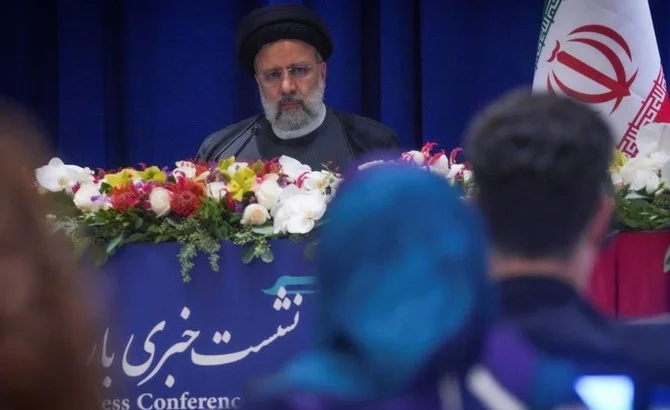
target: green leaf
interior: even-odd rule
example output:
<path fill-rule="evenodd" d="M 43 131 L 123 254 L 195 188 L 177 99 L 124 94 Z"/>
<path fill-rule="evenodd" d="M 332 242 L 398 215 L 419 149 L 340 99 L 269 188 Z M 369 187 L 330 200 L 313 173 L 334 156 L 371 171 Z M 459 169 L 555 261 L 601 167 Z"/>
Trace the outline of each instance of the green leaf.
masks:
<path fill-rule="evenodd" d="M 157 224 L 152 224 L 147 228 L 147 232 L 152 233 L 160 233 L 162 230 L 161 226 Z"/>
<path fill-rule="evenodd" d="M 670 246 L 666 251 L 664 259 L 664 273 L 666 273 L 670 272 Z"/>
<path fill-rule="evenodd" d="M 50 212 L 60 217 L 70 216 L 74 216 L 80 214 L 79 209 L 75 205 L 72 198 L 64 192 L 59 192 L 55 193 L 49 194 L 49 198 Z"/>
<path fill-rule="evenodd" d="M 229 227 L 225 224 L 220 225 L 222 226 L 217 227 L 214 231 L 214 233 L 216 237 L 219 241 L 222 241 L 228 239 L 229 233 Z"/>
<path fill-rule="evenodd" d="M 262 235 L 267 236 L 273 235 L 274 233 L 274 227 L 271 225 L 267 226 L 254 227 L 252 228 L 252 232 Z"/>
<path fill-rule="evenodd" d="M 111 189 L 111 185 L 105 182 L 102 182 L 100 186 L 100 191 L 103 193 L 108 193 Z"/>
<path fill-rule="evenodd" d="M 161 234 L 161 235 L 156 236 L 153 242 L 154 244 L 171 241 L 174 239 L 169 235 L 165 234 Z"/>
<path fill-rule="evenodd" d="M 255 255 L 255 246 L 251 246 L 247 248 L 242 257 L 242 261 L 244 264 L 248 264 L 254 259 Z"/>
<path fill-rule="evenodd" d="M 631 192 L 624 198 L 628 200 L 641 199 L 647 199 L 650 197 L 641 195 L 639 193 L 635 192 Z"/>
<path fill-rule="evenodd" d="M 115 250 L 122 242 L 124 238 L 123 235 L 120 235 L 116 237 L 107 245 L 106 252 L 111 255 Z"/>
<path fill-rule="evenodd" d="M 147 233 L 138 232 L 130 235 L 125 239 L 124 243 L 129 243 L 140 242 L 145 241 L 147 237 Z"/>
<path fill-rule="evenodd" d="M 142 226 L 144 222 L 144 221 L 141 217 L 137 217 L 135 220 L 134 228 L 135 230 L 139 230 Z"/>
<path fill-rule="evenodd" d="M 272 263 L 274 260 L 274 255 L 271 249 L 269 248 L 265 248 L 261 254 L 261 260 L 266 263 Z"/>

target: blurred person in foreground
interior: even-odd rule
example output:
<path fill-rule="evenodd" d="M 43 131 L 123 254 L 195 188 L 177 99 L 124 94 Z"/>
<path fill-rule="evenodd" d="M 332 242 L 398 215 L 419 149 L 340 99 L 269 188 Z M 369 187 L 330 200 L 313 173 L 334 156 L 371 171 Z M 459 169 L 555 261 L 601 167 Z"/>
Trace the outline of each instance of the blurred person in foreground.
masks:
<path fill-rule="evenodd" d="M 40 132 L 33 119 L 11 102 L 0 99 L 0 169 L 3 179 L 0 189 L 0 410 L 90 410 L 102 408 L 98 393 L 99 379 L 96 369 L 87 363 L 87 357 L 94 345 L 94 316 L 84 298 L 88 289 L 80 276 L 69 247 L 50 232 L 47 221 L 48 205 L 38 192 L 34 183 L 34 170 L 48 161 Z"/>
<path fill-rule="evenodd" d="M 570 365 L 539 356 L 507 325 L 495 325 L 497 314 L 495 289 L 487 277 L 484 233 L 474 211 L 464 203 L 444 179 L 424 170 L 397 165 L 376 165 L 344 182 L 328 211 L 328 222 L 320 238 L 316 265 L 319 285 L 315 338 L 311 349 L 293 360 L 279 373 L 253 386 L 250 396 L 252 409 L 390 409 L 525 409 L 524 402 L 534 409 L 551 408 L 566 397 L 570 399 L 574 370 Z"/>
<path fill-rule="evenodd" d="M 465 152 L 471 164 L 478 190 L 476 199 L 492 236 L 491 270 L 500 287 L 502 317 L 514 322 L 530 341 L 547 353 L 592 365 L 595 372 L 620 372 L 658 383 L 670 383 L 670 330 L 668 326 L 630 326 L 619 323 L 600 314 L 582 294 L 611 225 L 614 207 L 613 200 L 608 194 L 611 189 L 609 169 L 614 147 L 612 134 L 604 119 L 588 107 L 571 99 L 526 91 L 515 91 L 495 102 L 474 119 L 466 136 Z"/>

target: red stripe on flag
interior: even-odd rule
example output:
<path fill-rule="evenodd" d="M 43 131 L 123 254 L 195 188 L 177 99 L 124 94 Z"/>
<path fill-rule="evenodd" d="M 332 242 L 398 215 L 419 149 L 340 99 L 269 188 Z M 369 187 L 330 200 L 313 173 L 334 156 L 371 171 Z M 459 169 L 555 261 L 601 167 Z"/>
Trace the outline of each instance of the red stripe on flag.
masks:
<path fill-rule="evenodd" d="M 629 124 L 627 129 L 617 147 L 621 151 L 629 156 L 633 156 L 637 155 L 638 151 L 636 144 L 636 137 L 640 128 L 651 122 L 670 122 L 670 103 L 668 99 L 666 84 L 662 67 L 660 67 L 658 75 L 649 94 L 641 103 L 641 107 L 633 119 Z"/>

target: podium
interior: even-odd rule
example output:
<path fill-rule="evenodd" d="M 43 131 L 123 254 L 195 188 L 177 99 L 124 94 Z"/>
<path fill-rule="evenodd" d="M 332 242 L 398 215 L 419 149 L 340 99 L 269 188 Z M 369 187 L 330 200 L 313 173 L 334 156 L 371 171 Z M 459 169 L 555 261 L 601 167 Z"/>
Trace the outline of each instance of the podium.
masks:
<path fill-rule="evenodd" d="M 106 325 L 91 357 L 100 361 L 104 370 L 102 382 L 106 392 L 104 408 L 164 409 L 168 408 L 221 409 L 242 407 L 253 381 L 276 371 L 295 355 L 307 348 L 312 335 L 317 291 L 314 266 L 305 256 L 305 243 L 288 240 L 275 240 L 270 243 L 275 256 L 272 263 L 264 263 L 259 258 L 248 264 L 241 263 L 245 248 L 229 243 L 222 243 L 218 271 L 213 271 L 205 254 L 197 257 L 188 284 L 181 279 L 178 255 L 179 243 L 147 244 L 131 244 L 124 247 L 98 272 L 105 292 Z M 620 233 L 604 248 L 593 276 L 590 297 L 604 313 L 625 318 L 642 318 L 670 312 L 670 279 L 663 271 L 663 259 L 670 240 L 670 232 Z"/>
<path fill-rule="evenodd" d="M 188 284 L 182 280 L 177 256 L 180 244 L 176 243 L 127 245 L 109 260 L 108 264 L 95 274 L 101 274 L 101 285 L 105 292 L 106 323 L 100 341 L 94 349 L 92 358 L 100 361 L 104 369 L 105 409 L 124 408 L 155 409 L 179 408 L 200 409 L 225 409 L 243 407 L 246 387 L 254 380 L 277 371 L 287 360 L 307 347 L 315 303 L 316 286 L 312 264 L 304 255 L 304 244 L 288 240 L 270 242 L 276 259 L 270 265 L 258 260 L 245 265 L 241 262 L 244 248 L 228 243 L 222 243 L 218 272 L 212 270 L 206 256 L 197 257 Z"/>

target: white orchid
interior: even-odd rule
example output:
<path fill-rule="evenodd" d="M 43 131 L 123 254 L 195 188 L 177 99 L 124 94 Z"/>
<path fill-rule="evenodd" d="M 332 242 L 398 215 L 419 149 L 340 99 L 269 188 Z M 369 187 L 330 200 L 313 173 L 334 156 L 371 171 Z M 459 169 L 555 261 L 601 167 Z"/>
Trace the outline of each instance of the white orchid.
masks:
<path fill-rule="evenodd" d="M 430 171 L 442 176 L 446 177 L 450 176 L 451 166 L 449 159 L 446 155 L 441 155 L 438 159 L 428 166 Z"/>
<path fill-rule="evenodd" d="M 279 202 L 280 196 L 283 190 L 279 185 L 276 178 L 270 178 L 266 179 L 256 186 L 254 191 L 257 203 L 264 207 L 269 211 L 273 211 Z"/>
<path fill-rule="evenodd" d="M 73 200 L 74 205 L 80 210 L 90 212 L 96 212 L 102 209 L 109 209 L 111 205 L 109 198 L 100 192 L 98 184 L 90 183 L 84 183 L 79 188 L 74 195 Z"/>
<path fill-rule="evenodd" d="M 660 168 L 670 159 L 670 124 L 666 123 L 649 123 L 639 130 L 636 137 L 636 144 L 638 148 L 638 157 L 647 157 L 659 163 Z"/>
<path fill-rule="evenodd" d="M 221 201 L 225 196 L 227 192 L 226 183 L 221 181 L 214 181 L 206 184 L 206 188 L 207 196 L 216 200 Z"/>
<path fill-rule="evenodd" d="M 414 150 L 403 153 L 401 156 L 402 160 L 415 163 L 417 165 L 421 166 L 425 164 L 426 160 L 426 156 L 423 152 Z"/>
<path fill-rule="evenodd" d="M 630 191 L 637 191 L 644 190 L 649 194 L 653 194 L 658 190 L 662 180 L 659 175 L 661 170 L 660 164 L 656 161 L 646 156 L 639 156 L 629 159 L 624 166 L 620 169 L 619 175 L 623 184 L 628 185 Z"/>
<path fill-rule="evenodd" d="M 286 175 L 290 183 L 291 182 L 295 182 L 300 176 L 304 174 L 312 171 L 311 167 L 307 165 L 301 163 L 297 160 L 291 157 L 282 154 L 278 161 L 282 169 L 282 173 Z"/>
<path fill-rule="evenodd" d="M 645 191 L 650 196 L 663 187 L 670 187 L 670 124 L 664 123 L 649 123 L 640 129 L 637 135 L 636 142 L 638 149 L 638 155 L 623 162 L 623 165 L 614 170 L 611 174 L 612 181 L 615 186 L 627 185 L 629 190 L 633 192 Z"/>
<path fill-rule="evenodd" d="M 316 222 L 322 218 L 326 210 L 326 196 L 317 191 L 307 192 L 302 191 L 293 184 L 284 189 L 280 198 L 280 202 L 274 215 L 274 234 L 282 233 L 301 234 L 309 233 L 314 227 Z"/>
<path fill-rule="evenodd" d="M 74 165 L 65 164 L 60 158 L 52 158 L 47 165 L 41 167 L 35 170 L 35 176 L 38 183 L 41 188 L 48 191 L 55 192 L 65 191 L 71 193 L 73 187 L 77 184 L 91 182 L 94 180 L 93 173 L 89 168 L 84 168 Z"/>
<path fill-rule="evenodd" d="M 172 171 L 173 175 L 178 175 L 184 178 L 192 179 L 196 176 L 197 170 L 195 164 L 191 162 L 187 161 L 179 161 L 175 163 L 176 168 Z"/>
<path fill-rule="evenodd" d="M 330 187 L 336 178 L 336 177 L 333 173 L 326 171 L 313 171 L 302 175 L 300 179 L 301 183 L 301 189 L 306 192 L 317 191 L 325 195 L 328 187 Z"/>

